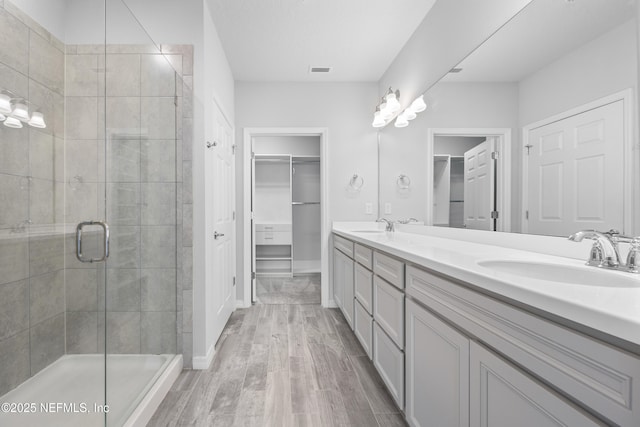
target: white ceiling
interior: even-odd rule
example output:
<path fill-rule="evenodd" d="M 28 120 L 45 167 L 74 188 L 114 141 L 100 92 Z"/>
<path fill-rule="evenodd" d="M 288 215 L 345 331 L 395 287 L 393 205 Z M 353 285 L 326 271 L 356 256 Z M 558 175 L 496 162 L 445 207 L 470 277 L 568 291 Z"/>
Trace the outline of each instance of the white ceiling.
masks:
<path fill-rule="evenodd" d="M 455 74 L 449 73 L 442 81 L 451 82 L 517 82 L 589 41 L 592 40 L 635 16 L 635 0 L 534 0 L 493 36 L 473 52 L 456 67 L 462 68 L 462 72 Z"/>
<path fill-rule="evenodd" d="M 366 81 L 377 82 L 421 22 L 436 0 L 208 0 L 214 22 L 236 80 L 245 81 L 334 81 Z M 330 74 L 309 74 L 310 66 L 333 67 Z"/>

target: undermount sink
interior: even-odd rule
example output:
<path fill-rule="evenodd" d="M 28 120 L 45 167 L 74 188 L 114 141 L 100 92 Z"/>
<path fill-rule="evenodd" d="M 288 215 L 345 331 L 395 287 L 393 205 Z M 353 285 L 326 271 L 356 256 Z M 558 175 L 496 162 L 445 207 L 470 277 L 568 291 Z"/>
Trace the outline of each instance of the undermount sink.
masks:
<path fill-rule="evenodd" d="M 628 287 L 640 287 L 640 276 L 635 274 L 623 273 L 601 269 L 595 267 L 566 265 L 555 264 L 531 261 L 489 260 L 479 261 L 477 264 L 493 271 L 499 276 L 503 274 L 513 277 L 518 276 L 547 281 L 576 285 L 625 288 Z"/>

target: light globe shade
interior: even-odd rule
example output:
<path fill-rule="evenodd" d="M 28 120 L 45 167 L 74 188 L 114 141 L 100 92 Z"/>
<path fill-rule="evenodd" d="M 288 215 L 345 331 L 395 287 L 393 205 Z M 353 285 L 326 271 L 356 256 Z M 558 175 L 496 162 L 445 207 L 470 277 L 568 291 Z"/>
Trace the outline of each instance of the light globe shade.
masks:
<path fill-rule="evenodd" d="M 0 121 L 4 121 L 6 118 L 6 116 L 4 114 L 0 113 Z"/>
<path fill-rule="evenodd" d="M 398 112 L 401 108 L 401 106 L 397 98 L 395 93 L 391 92 L 386 95 L 386 99 L 387 107 L 388 108 L 390 109 L 392 113 Z"/>
<path fill-rule="evenodd" d="M 28 111 L 28 107 L 23 103 L 16 103 L 12 112 L 11 115 L 21 121 L 27 122 L 30 119 Z"/>
<path fill-rule="evenodd" d="M 385 127 L 386 122 L 382 115 L 380 111 L 376 111 L 374 114 L 374 119 L 372 125 L 375 128 Z"/>
<path fill-rule="evenodd" d="M 28 123 L 28 125 L 29 125 L 36 128 L 46 128 L 46 124 L 43 117 L 43 114 L 39 112 L 33 112 L 31 118 Z"/>
<path fill-rule="evenodd" d="M 10 128 L 22 128 L 23 126 L 21 121 L 14 117 L 9 117 L 8 116 L 4 122 L 4 125 Z"/>
<path fill-rule="evenodd" d="M 406 108 L 402 114 L 406 119 L 410 121 L 415 119 L 417 116 L 415 112 L 410 108 Z"/>
<path fill-rule="evenodd" d="M 424 103 L 423 95 L 421 95 L 421 96 L 415 99 L 412 103 L 410 108 L 413 112 L 418 113 L 423 111 L 426 110 L 427 106 L 425 102 Z"/>
<path fill-rule="evenodd" d="M 393 116 L 393 112 L 385 103 L 385 108 L 381 108 L 380 111 L 381 116 L 385 121 L 392 118 Z"/>
<path fill-rule="evenodd" d="M 408 126 L 409 122 L 406 117 L 402 114 L 398 116 L 395 121 L 394 126 L 398 128 L 403 128 Z"/>
<path fill-rule="evenodd" d="M 0 113 L 7 115 L 11 113 L 12 111 L 11 103 L 11 99 L 8 95 L 4 94 L 0 94 Z"/>

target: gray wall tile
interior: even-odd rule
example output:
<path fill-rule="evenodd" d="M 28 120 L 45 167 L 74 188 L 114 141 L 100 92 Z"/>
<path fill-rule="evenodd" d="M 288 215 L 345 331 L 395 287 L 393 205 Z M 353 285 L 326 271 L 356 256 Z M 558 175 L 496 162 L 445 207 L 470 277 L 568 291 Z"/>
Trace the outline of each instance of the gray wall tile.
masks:
<path fill-rule="evenodd" d="M 98 353 L 98 335 L 103 333 L 103 331 L 98 331 L 98 323 L 97 319 L 98 313 L 94 311 L 92 312 L 70 312 L 66 313 L 66 352 L 69 354 L 75 354 Z"/>
<path fill-rule="evenodd" d="M 176 350 L 176 314 L 174 310 L 173 312 L 143 312 L 141 320 L 141 352 L 146 353 L 156 354 L 163 353 L 174 353 Z"/>
<path fill-rule="evenodd" d="M 56 316 L 31 327 L 30 332 L 30 347 L 31 369 L 31 375 L 34 375 L 56 360 L 64 354 L 65 350 L 64 345 L 65 340 L 64 317 L 64 313 Z"/>
<path fill-rule="evenodd" d="M 107 54 L 106 59 L 106 92 L 107 96 L 140 96 L 140 56 L 128 54 Z"/>
<path fill-rule="evenodd" d="M 174 96 L 176 91 L 176 83 L 175 71 L 165 55 L 143 55 L 141 58 L 141 96 Z"/>
<path fill-rule="evenodd" d="M 106 308 L 108 312 L 140 311 L 141 307 L 141 293 L 140 276 L 141 274 L 139 269 L 107 269 Z"/>
<path fill-rule="evenodd" d="M 0 239 L 0 283 L 6 283 L 18 281 L 29 277 L 29 249 L 28 240 L 24 234 L 24 237 L 12 239 Z"/>
<path fill-rule="evenodd" d="M 76 181 L 80 178 L 84 183 L 98 182 L 98 142 L 95 140 L 67 140 L 65 143 L 65 170 L 66 182 L 72 181 L 75 177 Z"/>
<path fill-rule="evenodd" d="M 42 113 L 47 127 L 42 129 L 38 131 L 60 137 L 64 137 L 65 133 L 65 124 L 64 120 L 65 108 L 65 97 L 60 93 L 56 92 L 33 79 L 29 79 L 29 99 L 32 106 L 30 111 L 38 111 Z"/>
<path fill-rule="evenodd" d="M 143 226 L 141 232 L 141 268 L 163 268 L 175 266 L 176 260 L 175 256 L 176 252 L 176 235 L 175 226 Z"/>
<path fill-rule="evenodd" d="M 110 225 L 140 225 L 140 206 L 141 200 L 139 183 L 107 183 L 107 219 Z"/>
<path fill-rule="evenodd" d="M 0 342 L 0 396 L 16 387 L 30 377 L 30 366 L 29 331 L 25 331 Z"/>
<path fill-rule="evenodd" d="M 57 271 L 63 269 L 64 263 L 64 238 L 59 235 L 53 235 L 51 236 L 38 236 L 29 238 L 29 258 L 30 276 L 36 276 Z"/>
<path fill-rule="evenodd" d="M 64 313 L 65 306 L 64 271 L 60 271 L 30 278 L 30 324 L 34 325 L 59 314 Z"/>
<path fill-rule="evenodd" d="M 123 354 L 140 353 L 140 324 L 141 312 L 107 312 L 106 316 L 107 326 L 106 332 L 107 334 L 107 345 L 106 349 L 108 354 Z"/>
<path fill-rule="evenodd" d="M 29 180 L 26 178 L 12 175 L 0 174 L 0 205 L 2 208 L 0 211 L 0 228 L 10 228 L 28 219 L 28 192 Z"/>
<path fill-rule="evenodd" d="M 172 225 L 176 224 L 176 183 L 143 183 L 141 186 L 142 202 L 141 207 L 141 225 Z"/>
<path fill-rule="evenodd" d="M 2 156 L 0 156 L 0 173 L 25 176 L 29 175 L 29 156 L 28 129 L 15 129 L 4 126 L 0 126 L 0 141 L 2 141 Z"/>
<path fill-rule="evenodd" d="M 29 75 L 34 79 L 60 94 L 64 94 L 64 53 L 42 37 L 31 31 L 29 39 Z"/>
<path fill-rule="evenodd" d="M 140 140 L 112 140 L 107 148 L 107 163 L 108 167 L 107 174 L 107 180 L 110 182 L 140 182 Z"/>
<path fill-rule="evenodd" d="M 50 134 L 42 132 L 38 129 L 29 128 L 29 150 L 30 174 L 32 177 L 50 180 L 55 180 L 54 170 L 55 162 L 55 148 L 54 137 Z"/>
<path fill-rule="evenodd" d="M 193 332 L 193 290 L 185 290 L 182 292 L 183 298 L 183 309 L 182 330 L 189 333 Z"/>
<path fill-rule="evenodd" d="M 0 341 L 1 341 L 21 331 L 28 329 L 29 325 L 29 288 L 27 279 L 21 281 L 0 285 Z"/>
<path fill-rule="evenodd" d="M 77 312 L 98 311 L 98 282 L 97 271 L 94 269 L 67 269 L 65 279 L 65 288 L 66 312 Z"/>
<path fill-rule="evenodd" d="M 142 98 L 141 107 L 141 124 L 143 136 L 145 136 L 149 139 L 172 139 L 176 138 L 175 111 L 174 98 L 173 97 L 148 97 Z"/>
<path fill-rule="evenodd" d="M 141 160 L 140 164 L 141 170 L 141 182 L 176 182 L 176 144 L 175 140 L 143 140 L 141 143 Z"/>
<path fill-rule="evenodd" d="M 30 199 L 29 215 L 31 220 L 34 224 L 53 224 L 55 219 L 55 210 L 56 206 L 55 201 L 55 183 L 51 180 L 45 180 L 35 178 L 31 180 L 29 197 Z"/>
<path fill-rule="evenodd" d="M 108 268 L 140 268 L 140 255 L 141 251 L 140 226 L 113 226 L 111 229 L 111 249 Z"/>
<path fill-rule="evenodd" d="M 80 55 L 66 54 L 66 70 L 65 93 L 66 96 L 98 96 L 98 55 Z"/>
<path fill-rule="evenodd" d="M 65 129 L 67 139 L 97 139 L 98 135 L 98 97 L 67 97 L 65 106 L 66 110 L 66 115 L 67 125 Z"/>
<path fill-rule="evenodd" d="M 176 269 L 142 269 L 141 274 L 141 311 L 176 311 Z"/>
<path fill-rule="evenodd" d="M 3 30 L 0 34 L 0 61 L 8 65 L 22 73 L 27 75 L 29 62 L 29 28 L 13 16 L 4 10 L 0 10 L 0 26 Z"/>
<path fill-rule="evenodd" d="M 141 101 L 139 97 L 114 97 L 110 96 L 106 98 L 106 127 L 108 135 L 113 139 L 139 139 L 140 133 L 140 108 Z"/>
<path fill-rule="evenodd" d="M 14 69 L 1 62 L 0 63 L 0 81 L 2 82 L 3 88 L 10 91 L 16 96 L 28 98 L 28 77 L 24 74 L 18 72 Z"/>

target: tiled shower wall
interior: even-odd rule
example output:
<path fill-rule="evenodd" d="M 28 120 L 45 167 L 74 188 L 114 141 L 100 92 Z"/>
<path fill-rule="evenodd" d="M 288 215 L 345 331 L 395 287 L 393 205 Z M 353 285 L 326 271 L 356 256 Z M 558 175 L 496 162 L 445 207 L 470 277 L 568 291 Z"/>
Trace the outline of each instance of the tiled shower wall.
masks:
<path fill-rule="evenodd" d="M 0 87 L 27 98 L 44 113 L 47 129 L 11 129 L 0 126 L 0 396 L 66 353 L 89 353 L 104 350 L 103 332 L 106 302 L 107 344 L 108 353 L 184 353 L 185 367 L 191 367 L 192 341 L 192 198 L 191 194 L 192 92 L 192 50 L 190 46 L 164 46 L 160 48 L 178 72 L 178 79 L 151 46 L 109 46 L 107 54 L 107 95 L 104 99 L 104 46 L 65 46 L 8 1 L 0 1 Z M 107 213 L 114 233 L 106 296 L 103 265 L 80 264 L 75 258 L 74 234 L 64 234 L 63 224 L 103 217 L 105 190 L 109 201 Z M 106 103 L 109 140 L 105 163 L 103 107 Z M 44 225 L 49 230 L 41 235 L 35 233 Z"/>
<path fill-rule="evenodd" d="M 70 258 L 67 271 L 67 352 L 90 353 L 104 350 L 101 331 L 104 326 L 106 307 L 107 353 L 175 353 L 182 348 L 182 298 L 183 213 L 183 122 L 192 109 L 184 106 L 190 102 L 191 48 L 184 46 L 163 46 L 161 55 L 155 46 L 111 45 L 104 46 L 68 45 L 66 49 L 66 118 L 67 122 L 65 179 L 67 186 L 66 221 L 72 223 L 101 216 L 106 190 L 106 214 L 111 230 L 111 256 L 108 263 L 106 288 L 99 283 L 104 275 L 101 265 L 88 267 Z M 106 107 L 106 126 L 100 123 Z M 107 150 L 103 149 L 106 131 Z M 186 84 L 181 80 L 187 71 Z"/>
<path fill-rule="evenodd" d="M 65 351 L 64 248 L 63 233 L 53 233 L 62 219 L 62 200 L 64 124 L 64 45 L 7 1 L 0 2 L 0 89 L 10 91 L 17 97 L 24 97 L 43 114 L 48 126 L 44 129 L 37 129 L 26 126 L 21 129 L 11 129 L 0 124 L 0 395 L 13 388 L 63 355 Z M 49 233 L 37 235 L 35 230 L 47 229 Z"/>

